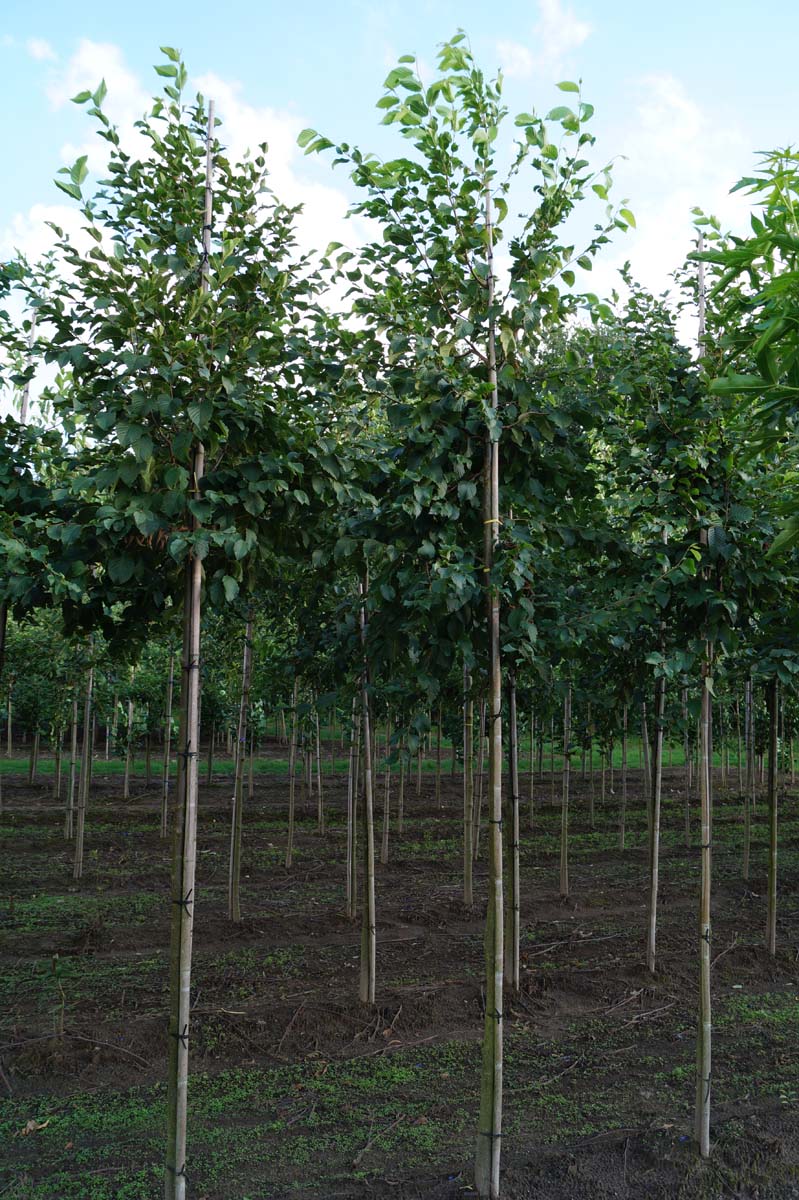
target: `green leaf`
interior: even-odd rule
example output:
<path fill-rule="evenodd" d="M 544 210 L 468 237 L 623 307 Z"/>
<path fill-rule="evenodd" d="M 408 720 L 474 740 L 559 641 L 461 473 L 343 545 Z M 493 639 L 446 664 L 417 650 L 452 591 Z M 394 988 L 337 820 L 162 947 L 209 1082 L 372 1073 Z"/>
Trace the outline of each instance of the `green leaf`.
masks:
<path fill-rule="evenodd" d="M 180 60 L 180 52 L 173 48 L 168 46 L 160 46 L 160 51 L 173 62 L 178 63 Z"/>
<path fill-rule="evenodd" d="M 88 173 L 87 160 L 87 156 L 83 155 L 78 158 L 70 171 L 70 177 L 75 184 L 80 185 L 85 179 Z"/>
<path fill-rule="evenodd" d="M 778 533 L 768 551 L 767 558 L 771 558 L 790 549 L 799 544 L 799 517 L 793 517 L 788 521 L 783 529 Z"/>
<path fill-rule="evenodd" d="M 226 575 L 222 577 L 222 584 L 227 602 L 232 604 L 239 592 L 239 585 L 237 581 L 230 576 Z"/>
<path fill-rule="evenodd" d="M 56 179 L 54 182 L 58 188 L 74 199 L 81 201 L 82 199 L 82 193 L 80 187 L 75 184 Z"/>
<path fill-rule="evenodd" d="M 107 94 L 107 87 L 104 79 L 102 79 L 98 87 L 92 95 L 91 99 L 96 107 L 100 108 Z"/>
<path fill-rule="evenodd" d="M 636 223 L 634 215 L 628 208 L 622 208 L 618 211 L 620 215 L 631 228 L 636 228 Z"/>
<path fill-rule="evenodd" d="M 579 85 L 572 81 L 561 81 L 556 85 L 559 90 L 566 92 L 579 93 L 580 89 Z"/>
<path fill-rule="evenodd" d="M 178 71 L 177 66 L 169 64 L 156 65 L 155 70 L 158 75 L 163 77 L 172 78 L 177 77 Z"/>
<path fill-rule="evenodd" d="M 123 584 L 129 581 L 133 574 L 135 569 L 135 561 L 126 555 L 125 557 L 111 558 L 108 564 L 109 575 L 115 583 Z"/>
<path fill-rule="evenodd" d="M 297 143 L 300 148 L 304 148 L 318 136 L 317 131 L 311 128 L 304 128 L 297 137 Z"/>
<path fill-rule="evenodd" d="M 92 94 L 88 89 L 80 92 L 72 98 L 71 102 L 78 104 L 83 104 L 92 99 Z"/>

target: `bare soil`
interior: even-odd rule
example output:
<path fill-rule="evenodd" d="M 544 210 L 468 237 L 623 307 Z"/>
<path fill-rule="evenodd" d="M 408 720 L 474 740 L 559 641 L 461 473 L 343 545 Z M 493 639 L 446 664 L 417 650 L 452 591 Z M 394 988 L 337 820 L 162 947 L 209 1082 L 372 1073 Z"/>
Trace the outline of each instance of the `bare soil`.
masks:
<path fill-rule="evenodd" d="M 445 774 L 439 808 L 432 775 L 408 789 L 401 837 L 392 811 L 390 863 L 377 869 L 378 1003 L 372 1011 L 357 1002 L 359 928 L 344 913 L 345 778 L 326 774 L 327 835 L 317 834 L 314 798 L 300 815 L 294 868 L 285 870 L 286 786 L 284 775 L 262 772 L 245 815 L 241 925 L 225 916 L 231 780 L 221 775 L 202 791 L 195 923 L 188 1177 L 191 1200 L 406 1200 L 468 1197 L 476 1129 L 483 1000 L 484 858 L 477 861 L 475 909 L 461 903 L 461 780 Z M 575 774 L 572 804 L 570 898 L 558 896 L 559 810 L 547 776 L 537 781 L 532 830 L 525 776 L 522 857 L 523 984 L 504 1004 L 506 1051 L 503 1197 L 507 1200 L 602 1200 L 625 1197 L 785 1200 L 799 1196 L 799 977 L 799 825 L 792 793 L 782 800 L 778 953 L 772 960 L 765 951 L 766 805 L 756 806 L 750 881 L 741 880 L 742 804 L 733 791 L 718 796 L 714 821 L 713 993 L 714 1029 L 712 1159 L 699 1163 L 692 1142 L 697 975 L 698 823 L 694 805 L 691 847 L 683 844 L 682 771 L 666 771 L 657 974 L 649 977 L 643 965 L 647 881 L 646 822 L 638 775 L 632 771 L 625 850 L 618 847 L 618 793 L 600 803 L 597 773 L 595 829 L 588 821 L 590 781 Z M 129 802 L 121 800 L 121 779 L 101 776 L 99 763 L 87 819 L 85 878 L 71 881 L 72 847 L 61 838 L 62 813 L 47 785 L 5 775 L 0 826 L 0 1196 L 16 1200 L 146 1200 L 161 1194 L 171 848 L 158 837 L 159 796 L 139 781 Z"/>

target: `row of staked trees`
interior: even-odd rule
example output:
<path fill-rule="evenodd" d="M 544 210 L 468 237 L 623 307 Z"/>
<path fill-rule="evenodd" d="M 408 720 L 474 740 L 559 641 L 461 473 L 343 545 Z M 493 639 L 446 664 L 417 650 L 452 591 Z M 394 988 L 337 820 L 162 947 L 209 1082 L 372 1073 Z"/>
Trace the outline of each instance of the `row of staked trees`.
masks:
<path fill-rule="evenodd" d="M 211 105 L 186 98 L 187 71 L 176 51 L 164 47 L 164 90 L 137 126 L 148 152 L 132 158 L 104 111 L 105 86 L 80 95 L 109 150 L 106 177 L 90 183 L 84 158 L 56 180 L 81 211 L 82 241 L 54 227 L 54 251 L 35 264 L 20 257 L 0 268 L 4 381 L 28 403 L 32 380 L 46 378 L 34 420 L 4 419 L 0 444 L 0 679 L 9 748 L 15 731 L 30 736 L 32 779 L 42 738 L 63 758 L 65 833 L 76 815 L 75 878 L 81 874 L 92 751 L 163 754 L 162 828 L 174 836 L 166 1200 L 185 1196 L 190 979 L 201 733 L 211 752 L 221 734 L 237 750 L 231 830 L 230 915 L 237 921 L 247 751 L 269 728 L 289 742 L 289 867 L 297 762 L 325 829 L 319 725 L 336 720 L 349 756 L 347 902 L 353 916 L 361 876 L 361 1001 L 376 1002 L 375 807 L 383 795 L 383 857 L 389 855 L 389 782 L 378 792 L 377 764 L 398 774 L 398 805 L 422 754 L 440 752 L 442 728 L 463 765 L 464 904 L 473 905 L 472 864 L 482 842 L 488 863 L 485 1020 L 474 1182 L 481 1197 L 499 1197 L 504 992 L 519 987 L 519 823 L 535 819 L 535 795 L 521 796 L 518 747 L 523 726 L 540 769 L 546 743 L 563 764 L 561 892 L 568 896 L 569 765 L 590 746 L 612 772 L 612 750 L 641 732 L 647 783 L 649 851 L 646 963 L 655 972 L 661 785 L 666 740 L 682 742 L 700 817 L 686 810 L 686 835 L 701 845 L 696 1140 L 702 1156 L 710 1152 L 712 754 L 745 767 L 745 831 L 764 762 L 771 828 L 767 937 L 775 952 L 778 749 L 793 772 L 797 596 L 796 435 L 799 359 L 795 320 L 797 155 L 767 155 L 747 186 L 757 203 L 750 237 L 732 238 L 699 212 L 700 246 L 683 272 L 678 302 L 650 295 L 625 272 L 625 300 L 574 290 L 606 245 L 635 223 L 629 208 L 611 202 L 611 169 L 596 159 L 591 106 L 568 80 L 551 112 L 507 114 L 500 80 L 486 77 L 460 34 L 440 49 L 436 78 L 427 85 L 408 55 L 389 73 L 377 107 L 398 138 L 397 158 L 385 161 L 309 128 L 298 139 L 307 152 L 330 153 L 349 173 L 373 240 L 312 255 L 297 246 L 294 211 L 269 190 L 267 147 L 231 163 Z M 702 312 L 699 354 L 679 342 L 676 317 L 685 304 Z M 584 245 L 571 240 L 582 208 L 592 213 Z M 625 774 L 618 832 L 624 846 Z"/>

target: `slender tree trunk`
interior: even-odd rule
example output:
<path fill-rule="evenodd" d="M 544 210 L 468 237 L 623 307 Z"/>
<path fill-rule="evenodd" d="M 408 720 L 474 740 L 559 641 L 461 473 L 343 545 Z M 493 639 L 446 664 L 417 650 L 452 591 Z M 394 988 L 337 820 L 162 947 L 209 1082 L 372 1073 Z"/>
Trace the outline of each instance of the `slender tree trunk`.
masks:
<path fill-rule="evenodd" d="M 190 554 L 187 564 L 184 609 L 183 667 L 180 709 L 180 741 L 182 762 L 177 782 L 172 883 L 172 914 L 170 960 L 169 1060 L 167 1082 L 167 1142 L 164 1183 L 164 1200 L 186 1200 L 186 1153 L 190 995 L 195 876 L 200 737 L 200 639 L 202 563 L 198 555 Z M 215 125 L 214 104 L 211 100 L 208 111 L 201 289 L 205 294 L 209 289 L 210 254 L 213 200 L 212 182 L 213 142 Z M 199 497 L 200 481 L 204 473 L 204 446 L 197 444 L 194 451 L 193 472 L 194 494 Z"/>
<path fill-rule="evenodd" d="M 767 786 L 768 790 L 769 822 L 768 878 L 767 891 L 767 922 L 766 943 L 770 956 L 774 958 L 776 951 L 777 882 L 778 810 L 778 765 L 779 691 L 777 679 L 773 678 L 769 685 L 769 749 Z"/>
<path fill-rule="evenodd" d="M 688 849 L 691 843 L 690 814 L 692 783 L 692 758 L 690 742 L 690 734 L 688 718 L 688 693 L 685 687 L 682 693 L 682 709 L 684 728 L 685 785 L 684 808 L 684 835 L 685 845 Z"/>
<path fill-rule="evenodd" d="M 29 762 L 29 773 L 28 782 L 32 785 L 36 779 L 39 755 L 40 737 L 40 731 L 37 726 L 32 741 Z"/>
<path fill-rule="evenodd" d="M 503 1034 L 502 1006 L 504 947 L 502 812 L 502 765 L 500 597 L 491 580 L 495 549 L 499 536 L 499 442 L 487 432 L 484 560 L 487 582 L 487 619 L 489 635 L 489 697 L 490 725 L 489 750 L 489 858 L 488 901 L 485 935 L 485 1016 L 482 1052 L 481 1092 L 474 1182 L 481 1200 L 498 1200 L 500 1189 L 500 1158 L 502 1122 Z M 488 348 L 488 375 L 493 411 L 498 411 L 498 392 L 495 343 L 493 246 L 492 241 L 492 207 L 490 191 L 487 185 L 486 197 Z"/>
<path fill-rule="evenodd" d="M 648 971 L 654 975 L 656 966 L 656 944 L 659 873 L 659 853 L 664 731 L 665 707 L 665 677 L 660 677 L 656 683 L 655 714 L 655 730 L 652 796 L 652 816 L 650 828 L 649 851 L 649 894 L 646 959 Z"/>
<path fill-rule="evenodd" d="M 748 679 L 745 685 L 745 729 L 746 751 L 746 784 L 744 792 L 744 825 L 742 875 L 744 881 L 749 881 L 750 863 L 751 833 L 751 800 L 755 785 L 754 724 L 753 699 L 753 689 L 752 680 Z"/>
<path fill-rule="evenodd" d="M 555 803 L 555 719 L 553 714 L 550 720 L 550 802 L 553 807 Z"/>
<path fill-rule="evenodd" d="M 168 832 L 169 786 L 170 778 L 171 756 L 172 712 L 174 685 L 174 650 L 170 650 L 169 672 L 166 697 L 164 733 L 164 744 L 162 778 L 161 827 L 161 837 L 166 839 Z"/>
<path fill-rule="evenodd" d="M 356 743 L 358 736 L 356 720 L 357 716 L 357 699 L 353 695 L 350 725 L 350 738 L 348 762 L 347 799 L 347 835 L 346 858 L 346 911 L 349 919 L 354 919 L 355 915 L 357 888 L 357 871 L 355 851 L 357 771 Z"/>
<path fill-rule="evenodd" d="M 568 839 L 570 778 L 570 757 L 571 753 L 570 738 L 571 716 L 571 685 L 569 684 L 564 698 L 563 717 L 563 759 L 562 782 L 560 862 L 560 896 L 565 899 L 569 896 Z"/>
<path fill-rule="evenodd" d="M 529 817 L 530 829 L 533 829 L 534 825 L 535 785 L 535 770 L 536 724 L 534 711 L 531 711 L 530 720 L 530 768 L 529 791 Z"/>
<path fill-rule="evenodd" d="M 367 634 L 366 611 L 367 585 L 363 582 L 360 586 L 360 619 L 361 641 L 364 657 L 362 672 L 362 702 L 364 781 L 363 816 L 363 843 L 364 867 L 359 994 L 362 1003 L 373 1005 L 375 1001 L 376 979 L 376 918 L 375 895 L 375 863 L 373 801 L 373 763 L 368 674 L 366 659 L 366 640 Z"/>
<path fill-rule="evenodd" d="M 712 713 L 711 696 L 713 651 L 712 642 L 706 641 L 702 671 L 702 684 L 699 748 L 699 767 L 701 826 L 701 870 L 699 932 L 699 968 L 700 986 L 697 1043 L 695 1134 L 701 1158 L 708 1158 L 710 1153 L 710 1118 L 712 1026 L 710 979 L 711 965 L 711 894 L 712 780 L 711 764 L 712 742 Z M 703 527 L 700 531 L 700 544 L 705 548 L 708 543 L 707 530 Z"/>
<path fill-rule="evenodd" d="M 398 796 L 397 827 L 397 834 L 400 838 L 403 834 L 404 814 L 404 802 L 406 778 L 406 752 L 403 747 L 401 751 L 400 766 L 400 774 Z"/>
<path fill-rule="evenodd" d="M 511 798 L 510 810 L 503 823 L 506 841 L 508 880 L 508 892 L 511 903 L 505 907 L 505 982 L 517 993 L 520 986 L 520 865 L 519 860 L 520 816 L 518 734 L 515 678 L 511 675 L 509 679 L 509 743 Z"/>
<path fill-rule="evenodd" d="M 295 824 L 296 768 L 298 733 L 298 716 L 297 712 L 299 681 L 295 675 L 293 687 L 291 714 L 291 731 L 289 747 L 289 772 L 288 787 L 289 791 L 288 806 L 288 828 L 285 864 L 286 869 L 292 868 Z"/>
<path fill-rule="evenodd" d="M 69 840 L 74 836 L 74 816 L 76 796 L 77 750 L 78 718 L 78 706 L 77 685 L 74 686 L 73 691 L 70 738 L 69 783 L 65 818 L 64 837 Z"/>
<path fill-rule="evenodd" d="M 84 709 L 80 778 L 78 798 L 77 823 L 73 875 L 75 882 L 81 879 L 83 870 L 85 817 L 89 788 L 89 768 L 91 752 L 92 714 L 92 698 L 94 669 L 90 666 L 87 675 Z M 90 641 L 90 654 L 93 648 Z"/>
<path fill-rule="evenodd" d="M 61 800 L 62 782 L 63 744 L 63 728 L 60 723 L 54 733 L 55 751 L 54 773 L 52 797 L 55 803 Z"/>
<path fill-rule="evenodd" d="M 465 664 L 463 674 L 464 702 L 464 816 L 463 839 L 464 901 L 465 907 L 470 909 L 473 905 L 473 837 L 474 803 L 473 739 L 474 705 L 471 693 L 471 677 Z"/>
<path fill-rule="evenodd" d="M 651 750 L 649 737 L 648 716 L 646 703 L 644 701 L 641 706 L 641 750 L 644 778 L 645 802 L 646 806 L 648 834 L 651 838 L 652 814 L 652 785 Z"/>
<path fill-rule="evenodd" d="M 315 722 L 315 739 L 317 782 L 317 814 L 318 832 L 323 836 L 325 835 L 326 823 L 322 779 L 321 752 L 321 735 L 318 709 L 315 704 L 314 710 Z"/>
<path fill-rule="evenodd" d="M 200 641 L 202 562 L 197 556 L 191 554 L 186 567 L 186 574 L 179 735 L 179 766 L 176 787 L 171 898 L 169 1051 L 167 1078 L 167 1140 L 164 1200 L 185 1200 L 185 1175 L 191 968 L 195 882 L 198 789 Z M 194 492 L 198 494 L 204 466 L 203 446 L 197 445 L 194 457 Z M 209 139 L 213 120 L 209 116 Z"/>
<path fill-rule="evenodd" d="M 387 759 L 384 780 L 384 798 L 382 831 L 380 861 L 382 865 L 387 865 L 389 858 L 389 835 L 390 813 L 390 794 L 391 768 L 389 759 L 390 751 L 391 719 L 390 710 L 387 715 L 386 750 Z"/>
<path fill-rule="evenodd" d="M 228 918 L 237 923 L 241 921 L 240 891 L 243 794 L 243 779 L 246 756 L 252 665 L 253 620 L 251 611 L 246 622 L 242 663 L 242 683 L 236 742 L 229 865 L 228 894 Z"/>
<path fill-rule="evenodd" d="M 485 697 L 481 697 L 479 705 L 478 726 L 478 755 L 477 778 L 477 797 L 474 809 L 474 822 L 472 842 L 473 846 L 473 860 L 477 860 L 479 852 L 479 847 L 482 807 L 484 788 L 485 739 L 485 732 L 486 704 Z"/>
<path fill-rule="evenodd" d="M 440 809 L 442 805 L 441 788 L 442 739 L 442 707 L 439 703 L 437 717 L 436 752 L 435 787 L 435 795 L 436 803 Z"/>
<path fill-rule="evenodd" d="M 131 773 L 133 762 L 133 734 L 134 702 L 131 697 L 128 702 L 127 719 L 128 719 L 127 730 L 126 756 L 123 783 L 123 799 L 130 799 L 130 785 Z M 131 685 L 133 681 L 131 678 Z"/>

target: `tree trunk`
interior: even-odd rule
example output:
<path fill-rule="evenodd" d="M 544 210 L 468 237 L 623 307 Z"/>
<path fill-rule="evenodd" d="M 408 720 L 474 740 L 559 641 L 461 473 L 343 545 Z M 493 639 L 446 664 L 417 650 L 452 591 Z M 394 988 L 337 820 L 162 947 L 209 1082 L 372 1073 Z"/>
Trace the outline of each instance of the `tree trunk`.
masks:
<path fill-rule="evenodd" d="M 711 697 L 710 690 L 711 650 L 708 643 L 702 680 L 699 756 L 699 773 L 701 816 L 701 873 L 699 941 L 700 988 L 697 1051 L 695 1134 L 701 1157 L 708 1158 L 710 1150 L 711 1034 L 712 1030 L 710 982 L 711 954 L 710 942 L 711 934 L 711 806 L 712 802 L 710 758 L 711 742 Z"/>
<path fill-rule="evenodd" d="M 382 833 L 380 859 L 381 865 L 387 865 L 389 858 L 389 833 L 390 811 L 390 793 L 391 767 L 388 758 L 390 754 L 391 718 L 389 711 L 387 715 L 386 749 L 387 759 L 384 780 L 384 799 Z"/>
<path fill-rule="evenodd" d="M 744 881 L 749 881 L 751 837 L 751 802 L 754 792 L 755 782 L 754 723 L 753 698 L 753 685 L 751 678 L 745 683 L 745 729 L 746 751 L 746 783 L 744 797 L 744 829 L 742 875 Z"/>
<path fill-rule="evenodd" d="M 74 832 L 74 818 L 76 794 L 77 752 L 78 708 L 77 686 L 74 686 L 73 693 L 70 740 L 69 782 L 66 808 L 64 833 L 65 839 L 72 839 Z"/>
<path fill-rule="evenodd" d="M 503 821 L 507 854 L 508 890 L 511 903 L 505 907 L 505 963 L 504 972 L 505 982 L 517 993 L 520 986 L 520 865 L 519 861 L 520 815 L 518 735 L 515 677 L 510 675 L 508 690 L 509 694 L 509 743 L 511 798 L 510 810 Z"/>
<path fill-rule="evenodd" d="M 652 780 L 652 815 L 650 827 L 649 852 L 649 894 L 646 959 L 648 972 L 655 974 L 656 958 L 657 905 L 658 899 L 660 822 L 661 804 L 665 706 L 665 677 L 660 677 L 656 683 L 655 714 L 655 735 Z"/>
<path fill-rule="evenodd" d="M 171 898 L 169 1054 L 167 1078 L 167 1140 L 164 1200 L 184 1200 L 186 1192 L 185 1162 L 186 1158 L 189 1021 L 195 876 L 198 789 L 200 645 L 202 562 L 193 554 L 187 562 L 184 615 L 183 666 L 180 697 L 179 764 L 176 792 Z M 194 490 L 197 495 L 204 467 L 204 447 L 197 445 L 194 458 Z M 209 117 L 209 147 L 213 123 L 212 108 Z"/>
<path fill-rule="evenodd" d="M 247 740 L 252 663 L 253 618 L 250 612 L 246 623 L 242 661 L 242 683 L 236 742 L 229 865 L 228 896 L 228 918 L 237 923 L 241 921 L 240 895 L 243 793 L 243 780 L 247 749 Z"/>
<path fill-rule="evenodd" d="M 123 799 L 130 799 L 130 781 L 133 762 L 133 734 L 134 702 L 131 697 L 128 702 L 127 721 L 127 735 L 126 754 L 123 783 Z"/>
<path fill-rule="evenodd" d="M 464 815 L 463 838 L 464 900 L 465 907 L 470 909 L 473 905 L 473 842 L 474 796 L 473 732 L 474 714 L 474 704 L 471 692 L 471 677 L 465 664 L 463 675 L 464 699 Z"/>
<path fill-rule="evenodd" d="M 296 768 L 298 733 L 298 719 L 297 710 L 299 681 L 295 675 L 293 687 L 291 715 L 291 731 L 289 747 L 289 771 L 288 786 L 289 790 L 288 807 L 288 821 L 287 844 L 285 863 L 286 869 L 290 869 L 292 865 L 295 822 Z"/>
<path fill-rule="evenodd" d="M 684 809 L 684 836 L 686 848 L 690 847 L 690 809 L 692 785 L 692 758 L 690 740 L 690 733 L 688 717 L 688 694 L 687 689 L 683 689 L 682 696 L 682 709 L 684 729 L 685 786 Z"/>
<path fill-rule="evenodd" d="M 568 842 L 569 801 L 570 779 L 570 765 L 571 685 L 569 684 L 564 698 L 563 717 L 563 760 L 562 783 L 561 826 L 560 859 L 560 896 L 565 899 L 569 896 Z"/>
<path fill-rule="evenodd" d="M 73 873 L 74 880 L 78 881 L 82 877 L 85 823 L 85 817 L 89 788 L 89 767 L 91 752 L 92 716 L 93 665 L 88 669 L 84 707 L 83 734 L 78 802 L 76 838 Z"/>
<path fill-rule="evenodd" d="M 326 823 L 322 779 L 321 752 L 321 735 L 318 709 L 315 704 L 314 710 L 315 724 L 315 744 L 317 779 L 317 814 L 318 832 L 323 836 L 325 835 Z"/>
<path fill-rule="evenodd" d="M 346 911 L 349 919 L 354 919 L 356 908 L 357 883 L 356 846 L 356 808 L 358 764 L 356 743 L 360 735 L 357 722 L 357 698 L 353 696 L 351 712 L 347 791 L 347 836 L 346 859 Z"/>
<path fill-rule="evenodd" d="M 478 754 L 477 777 L 477 798 L 474 807 L 474 818 L 472 842 L 473 846 L 473 860 L 477 860 L 479 849 L 481 818 L 484 784 L 485 740 L 485 725 L 486 705 L 485 698 L 481 697 L 479 706 L 478 725 Z"/>
<path fill-rule="evenodd" d="M 535 777 L 535 756 L 536 738 L 535 740 L 536 729 L 535 714 L 531 710 L 530 721 L 530 768 L 529 791 L 529 817 L 530 829 L 532 830 L 534 826 Z"/>
<path fill-rule="evenodd" d="M 774 958 L 776 951 L 777 883 L 778 788 L 778 743 L 779 691 L 777 679 L 773 678 L 769 685 L 769 749 L 767 785 L 768 791 L 769 823 L 768 875 L 767 894 L 767 922 L 766 943 L 770 956 Z"/>
<path fill-rule="evenodd" d="M 489 750 L 489 858 L 488 901 L 485 935 L 485 1015 L 482 1053 L 481 1094 L 475 1168 L 475 1185 L 481 1200 L 498 1200 L 500 1188 L 500 1150 L 501 1146 L 503 1057 L 502 998 L 504 947 L 502 813 L 502 765 L 500 596 L 491 579 L 495 548 L 499 538 L 499 442 L 487 431 L 486 440 L 484 565 L 486 573 L 487 620 L 489 637 L 489 697 L 490 725 Z M 490 190 L 486 185 L 486 228 L 488 339 L 488 375 L 493 411 L 498 411 L 498 393 L 495 339 L 492 210 Z"/>
<path fill-rule="evenodd" d="M 441 790 L 442 741 L 442 709 L 439 703 L 437 717 L 436 752 L 435 787 L 435 795 L 436 803 L 440 809 L 442 805 Z"/>
<path fill-rule="evenodd" d="M 376 935 L 374 831 L 373 810 L 373 768 L 372 741 L 366 648 L 367 626 L 365 609 L 367 592 L 367 585 L 363 582 L 360 586 L 360 631 L 364 658 L 362 672 L 362 709 L 363 731 L 364 786 L 363 809 L 363 844 L 364 866 L 359 995 L 363 1003 L 373 1005 L 375 1001 L 376 979 Z"/>
<path fill-rule="evenodd" d="M 161 837 L 166 839 L 168 830 L 169 785 L 170 779 L 171 756 L 172 710 L 174 687 L 174 650 L 170 650 L 169 672 L 166 697 L 164 733 L 164 746 L 162 778 L 161 827 Z"/>

